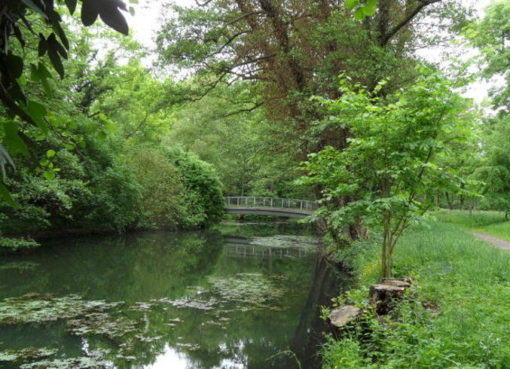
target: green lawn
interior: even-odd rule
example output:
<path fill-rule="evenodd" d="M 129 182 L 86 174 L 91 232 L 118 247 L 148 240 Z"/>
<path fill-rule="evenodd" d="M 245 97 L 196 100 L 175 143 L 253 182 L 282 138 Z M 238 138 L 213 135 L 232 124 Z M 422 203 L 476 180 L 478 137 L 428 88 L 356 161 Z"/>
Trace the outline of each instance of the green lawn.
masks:
<path fill-rule="evenodd" d="M 434 215 L 437 219 L 443 222 L 453 223 L 466 230 L 486 233 L 496 237 L 510 241 L 510 221 L 506 221 L 503 212 L 491 211 L 476 211 L 472 212 L 460 210 L 442 210 L 434 213 Z"/>
<path fill-rule="evenodd" d="M 397 276 L 413 276 L 417 284 L 416 295 L 403 304 L 398 322 L 384 323 L 372 317 L 368 319 L 367 328 L 354 333 L 340 341 L 332 341 L 324 348 L 324 369 L 380 368 L 389 369 L 405 368 L 418 369 L 446 368 L 450 369 L 499 368 L 510 368 L 510 254 L 490 246 L 465 233 L 464 229 L 492 227 L 493 223 L 484 223 L 486 218 L 497 219 L 497 214 L 488 214 L 479 218 L 466 218 L 457 214 L 446 214 L 458 220 L 465 228 L 437 221 L 409 230 L 400 241 L 396 251 L 395 268 Z M 367 292 L 367 286 L 377 280 L 377 250 L 375 246 L 360 254 L 359 272 L 362 288 L 351 292 L 347 299 L 363 306 L 367 306 L 364 300 Z M 439 214 L 442 220 L 445 215 Z"/>

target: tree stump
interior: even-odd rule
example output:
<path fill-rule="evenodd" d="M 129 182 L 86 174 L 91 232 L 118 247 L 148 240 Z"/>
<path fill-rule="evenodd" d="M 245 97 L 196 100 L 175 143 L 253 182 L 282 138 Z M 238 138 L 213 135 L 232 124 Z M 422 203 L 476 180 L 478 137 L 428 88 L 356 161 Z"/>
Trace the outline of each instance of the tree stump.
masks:
<path fill-rule="evenodd" d="M 352 322 L 358 318 L 361 313 L 361 309 L 352 305 L 343 305 L 332 310 L 328 318 L 331 325 L 336 332 L 342 330 L 348 323 Z"/>
<path fill-rule="evenodd" d="M 390 313 L 398 300 L 402 299 L 407 289 L 409 289 L 412 285 L 412 280 L 409 278 L 405 278 L 401 279 L 382 279 L 381 282 L 370 287 L 369 297 L 371 301 L 376 307 L 376 311 L 378 315 L 386 315 Z"/>

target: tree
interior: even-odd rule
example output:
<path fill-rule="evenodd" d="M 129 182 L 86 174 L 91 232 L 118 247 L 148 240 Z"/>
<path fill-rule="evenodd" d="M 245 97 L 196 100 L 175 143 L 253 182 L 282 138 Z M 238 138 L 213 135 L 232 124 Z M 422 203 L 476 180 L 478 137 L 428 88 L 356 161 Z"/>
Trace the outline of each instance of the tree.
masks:
<path fill-rule="evenodd" d="M 493 102 L 495 107 L 504 109 L 506 113 L 510 113 L 510 4 L 506 1 L 499 1 L 488 6 L 486 16 L 482 19 L 474 23 L 466 30 L 466 34 L 474 46 L 478 47 L 482 55 L 482 67 L 484 76 L 490 78 L 490 77 L 499 76 L 505 80 L 505 85 L 501 89 L 492 91 Z"/>
<path fill-rule="evenodd" d="M 488 118 L 484 124 L 483 149 L 483 160 L 480 166 L 474 172 L 475 177 L 484 182 L 482 190 L 484 197 L 480 205 L 486 208 L 505 211 L 506 218 L 510 210 L 510 147 L 508 143 L 508 136 L 510 132 L 510 4 L 505 1 L 492 3 L 487 9 L 486 16 L 482 19 L 475 22 L 466 30 L 466 34 L 473 45 L 480 49 L 481 55 L 480 66 L 483 74 L 486 78 L 499 77 L 504 82 L 500 88 L 491 90 L 492 105 L 496 112 L 495 116 Z"/>
<path fill-rule="evenodd" d="M 99 16 L 107 25 L 124 34 L 128 34 L 128 26 L 120 10 L 127 10 L 126 5 L 120 0 L 60 0 L 56 2 L 47 0 L 4 0 L 0 5 L 0 102 L 6 110 L 9 127 L 4 129 L 3 143 L 9 143 L 17 147 L 22 151 L 28 152 L 25 144 L 30 141 L 17 129 L 18 118 L 46 131 L 48 110 L 45 105 L 25 93 L 20 80 L 30 72 L 30 79 L 43 86 L 47 96 L 51 95 L 52 89 L 48 80 L 52 78 L 43 57 L 46 56 L 60 77 L 64 78 L 64 66 L 62 60 L 68 58 L 70 44 L 62 17 L 64 4 L 72 15 L 81 2 L 81 21 L 86 26 L 93 24 Z M 0 165 L 4 173 L 6 164 L 14 165 L 9 153 L 2 147 L 0 151 Z M 4 185 L 0 183 L 0 195 L 11 205 L 16 206 Z M 27 63 L 25 49 L 37 50 L 39 59 Z"/>
<path fill-rule="evenodd" d="M 0 6 L 0 72 L 1 76 L 0 87 L 0 100 L 12 117 L 17 116 L 29 122 L 37 125 L 44 118 L 43 109 L 39 106 L 31 105 L 21 87 L 18 80 L 22 76 L 25 65 L 23 57 L 14 53 L 16 40 L 22 48 L 27 47 L 27 40 L 34 42 L 38 40 L 36 48 L 40 57 L 47 55 L 52 65 L 62 79 L 65 71 L 61 59 L 67 59 L 70 45 L 62 20 L 60 4 L 65 4 L 72 15 L 75 11 L 78 4 L 78 0 L 59 0 L 56 5 L 53 1 L 39 0 L 6 0 Z M 122 33 L 128 34 L 128 26 L 120 10 L 128 10 L 121 0 L 82 0 L 81 18 L 84 25 L 88 26 L 94 23 L 98 16 L 109 26 Z M 43 62 L 38 64 L 32 63 L 30 67 L 33 79 L 45 84 L 50 75 Z M 38 24 L 37 17 L 43 21 L 43 27 Z M 27 38 L 27 33 L 33 36 Z"/>
<path fill-rule="evenodd" d="M 322 111 L 314 111 L 307 99 L 311 95 L 338 97 L 337 81 L 339 73 L 348 72 L 350 77 L 372 89 L 381 79 L 393 77 L 384 89 L 390 89 L 412 79 L 414 59 L 413 55 L 418 33 L 413 22 L 420 19 L 430 7 L 429 16 L 438 15 L 445 6 L 455 7 L 455 3 L 436 0 L 406 0 L 401 3 L 390 0 L 377 1 L 377 9 L 372 8 L 373 16 L 360 21 L 352 18 L 350 8 L 356 5 L 357 1 L 347 1 L 345 7 L 334 1 L 325 0 L 315 2 L 303 1 L 230 0 L 226 1 L 207 1 L 203 5 L 192 8 L 173 7 L 179 16 L 168 18 L 157 38 L 162 64 L 170 64 L 196 70 L 198 75 L 204 75 L 205 93 L 220 82 L 240 79 L 261 82 L 265 90 L 265 103 L 273 119 L 297 119 L 296 128 L 303 130 L 303 123 Z M 375 6 L 375 2 L 369 1 L 370 5 Z M 217 77 L 212 80 L 211 73 Z"/>
<path fill-rule="evenodd" d="M 369 10 L 354 10 L 356 17 L 352 16 L 352 10 L 359 2 L 353 1 L 340 2 L 331 0 L 309 1 L 228 0 L 224 1 L 205 1 L 203 5 L 191 8 L 173 7 L 179 16 L 168 18 L 157 38 L 162 65 L 172 64 L 196 72 L 197 78 L 203 76 L 202 89 L 196 94 L 205 95 L 222 83 L 230 84 L 238 80 L 250 81 L 252 87 L 261 90 L 267 118 L 272 124 L 273 153 L 284 151 L 297 162 L 329 145 L 343 151 L 348 145 L 348 138 L 352 135 L 349 126 L 309 124 L 315 121 L 321 121 L 327 113 L 324 107 L 309 98 L 313 95 L 336 99 L 343 93 L 338 90 L 338 76 L 345 71 L 354 80 L 373 90 L 383 78 L 390 81 L 377 92 L 382 96 L 410 83 L 416 78 L 414 50 L 417 46 L 419 32 L 415 23 L 422 17 L 441 17 L 445 24 L 452 25 L 461 19 L 449 22 L 443 10 L 457 9 L 462 16 L 465 12 L 452 1 L 426 0 L 407 0 L 403 1 L 383 0 L 362 2 L 359 6 L 368 6 Z M 348 234 L 355 239 L 357 226 Z M 360 12 L 373 15 L 362 20 Z M 344 198 L 335 200 L 343 204 L 349 199 Z M 318 187 L 315 195 L 321 196 Z"/>
<path fill-rule="evenodd" d="M 324 101 L 331 114 L 330 119 L 340 126 L 347 126 L 352 134 L 348 147 L 341 151 L 330 146 L 311 156 L 305 166 L 311 177 L 305 181 L 321 185 L 325 205 L 318 214 L 327 218 L 331 227 L 339 233 L 358 219 L 363 224 L 382 228 L 381 259 L 381 276 L 390 277 L 392 273 L 392 256 L 397 241 L 406 228 L 435 204 L 435 197 L 438 192 L 448 190 L 454 193 L 464 192 L 462 181 L 452 168 L 440 166 L 441 158 L 462 149 L 470 137 L 472 121 L 462 115 L 468 107 L 467 102 L 452 91 L 452 85 L 436 73 L 422 68 L 422 75 L 413 86 L 400 90 L 386 98 L 377 97 L 377 92 L 385 85 L 382 81 L 372 93 L 360 85 L 349 83 L 347 79 L 342 82 L 342 95 L 341 99 Z M 342 204 L 332 204 L 327 201 L 338 197 L 351 199 Z"/>

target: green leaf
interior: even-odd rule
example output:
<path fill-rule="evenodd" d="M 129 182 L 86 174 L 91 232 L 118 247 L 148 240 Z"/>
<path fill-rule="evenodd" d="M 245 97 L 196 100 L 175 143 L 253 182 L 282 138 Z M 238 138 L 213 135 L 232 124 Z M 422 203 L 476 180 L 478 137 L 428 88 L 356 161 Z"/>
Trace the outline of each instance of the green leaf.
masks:
<path fill-rule="evenodd" d="M 44 170 L 43 175 L 47 180 L 51 180 L 55 179 L 56 176 L 54 171 L 45 171 Z"/>
<path fill-rule="evenodd" d="M 49 163 L 49 160 L 45 158 L 44 158 L 40 160 L 39 161 L 39 165 L 42 166 L 47 167 Z"/>
<path fill-rule="evenodd" d="M 363 8 L 358 8 L 354 13 L 354 18 L 358 20 L 363 20 L 365 17 L 363 10 Z"/>
<path fill-rule="evenodd" d="M 7 64 L 9 74 L 12 78 L 17 79 L 22 76 L 24 63 L 22 58 L 16 55 L 10 54 L 9 53 L 6 57 L 6 66 Z"/>
<path fill-rule="evenodd" d="M 99 12 L 98 7 L 96 3 L 96 0 L 83 0 L 83 3 L 81 13 L 81 18 L 82 22 L 85 26 L 89 26 L 93 24 L 97 19 L 98 15 L 99 17 Z"/>
<path fill-rule="evenodd" d="M 46 132 L 48 131 L 48 128 L 45 119 L 47 112 L 46 106 L 40 103 L 33 100 L 30 100 L 27 105 L 27 111 L 39 128 Z"/>
<path fill-rule="evenodd" d="M 38 67 L 40 76 L 43 80 L 47 79 L 51 79 L 52 77 L 52 75 L 43 63 L 39 63 Z"/>
<path fill-rule="evenodd" d="M 43 79 L 41 82 L 43 86 L 43 88 L 47 96 L 50 97 L 53 95 L 51 87 L 48 81 L 49 80 Z"/>
<path fill-rule="evenodd" d="M 116 2 L 111 2 L 111 5 L 106 6 L 102 6 L 100 10 L 100 16 L 103 21 L 109 26 L 120 33 L 127 35 L 129 34 L 129 28 L 127 22 L 124 17 L 120 11 Z"/>
<path fill-rule="evenodd" d="M 9 121 L 4 124 L 4 132 L 5 134 L 4 139 L 4 143 L 7 147 L 12 153 L 18 153 L 27 156 L 29 155 L 28 149 L 24 141 L 20 137 L 18 133 L 19 128 L 17 124 L 13 121 Z"/>
<path fill-rule="evenodd" d="M 55 70 L 56 70 L 62 80 L 64 78 L 65 74 L 64 68 L 60 57 L 55 49 L 49 49 L 49 57 L 52 64 Z"/>
<path fill-rule="evenodd" d="M 51 149 L 47 151 L 46 154 L 47 157 L 50 158 L 54 157 L 56 154 L 57 153 L 53 150 Z"/>
<path fill-rule="evenodd" d="M 368 0 L 366 4 L 362 7 L 364 15 L 367 16 L 371 16 L 375 14 L 377 9 L 377 0 Z"/>
<path fill-rule="evenodd" d="M 353 9 L 357 4 L 358 6 L 359 1 L 360 0 L 345 0 L 344 3 L 345 8 L 348 9 Z"/>
<path fill-rule="evenodd" d="M 46 40 L 45 37 L 41 34 L 39 34 L 38 53 L 39 57 L 41 57 L 45 55 L 48 49 L 48 45 Z"/>
<path fill-rule="evenodd" d="M 8 190 L 5 186 L 4 184 L 0 183 L 0 198 L 4 200 L 8 205 L 14 208 L 19 208 L 20 206 L 13 198 Z"/>
<path fill-rule="evenodd" d="M 18 80 L 15 80 L 11 81 L 11 86 L 10 86 L 7 91 L 11 96 L 13 98 L 17 101 L 24 103 L 26 102 L 26 97 L 20 85 L 17 81 Z"/>
<path fill-rule="evenodd" d="M 51 33 L 47 40 L 48 44 L 48 48 L 49 52 L 54 51 L 61 55 L 63 58 L 67 59 L 67 53 L 66 48 L 59 43 L 56 37 L 55 33 Z"/>
<path fill-rule="evenodd" d="M 60 25 L 59 21 L 55 20 L 52 19 L 52 24 L 53 28 L 58 35 L 62 43 L 67 51 L 70 47 L 70 45 L 67 37 L 64 31 Z"/>
<path fill-rule="evenodd" d="M 44 119 L 47 114 L 47 111 L 46 106 L 36 101 L 32 100 L 31 99 L 28 103 L 28 111 L 33 118 L 36 119 Z"/>
<path fill-rule="evenodd" d="M 74 13 L 76 9 L 77 4 L 77 0 L 65 0 L 66 5 L 68 8 L 71 14 L 75 14 Z"/>
<path fill-rule="evenodd" d="M 43 86 L 45 92 L 47 96 L 51 96 L 52 94 L 51 88 L 47 80 L 47 79 L 52 77 L 50 73 L 42 63 L 39 63 L 39 65 L 31 64 L 30 69 L 31 67 L 31 77 L 32 81 L 37 82 L 41 82 Z"/>

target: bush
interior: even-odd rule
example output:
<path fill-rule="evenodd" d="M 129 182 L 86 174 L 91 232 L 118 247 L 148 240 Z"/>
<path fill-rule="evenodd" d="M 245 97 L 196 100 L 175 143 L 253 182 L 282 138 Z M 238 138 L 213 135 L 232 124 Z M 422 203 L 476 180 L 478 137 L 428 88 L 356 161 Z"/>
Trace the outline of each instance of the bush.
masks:
<path fill-rule="evenodd" d="M 166 228 L 175 229 L 187 225 L 187 211 L 184 194 L 185 190 L 180 173 L 162 151 L 158 149 L 144 147 L 131 152 L 128 159 L 141 189 L 141 199 L 140 210 L 142 217 L 142 221 L 141 226 L 145 228 Z"/>
<path fill-rule="evenodd" d="M 140 210 L 141 198 L 142 200 L 141 188 L 136 179 L 131 167 L 123 161 L 118 160 L 104 170 L 101 174 L 94 178 L 92 192 L 93 194 L 90 205 L 90 213 L 85 217 L 86 221 L 82 226 L 110 231 L 115 231 L 121 233 L 131 229 L 137 228 L 141 217 Z"/>
<path fill-rule="evenodd" d="M 222 185 L 216 172 L 211 165 L 199 159 L 195 154 L 183 151 L 179 149 L 167 149 L 166 152 L 168 156 L 175 164 L 181 175 L 186 192 L 186 202 L 188 205 L 188 213 L 196 225 L 205 226 L 211 225 L 221 219 L 224 213 L 224 206 L 222 189 Z"/>

